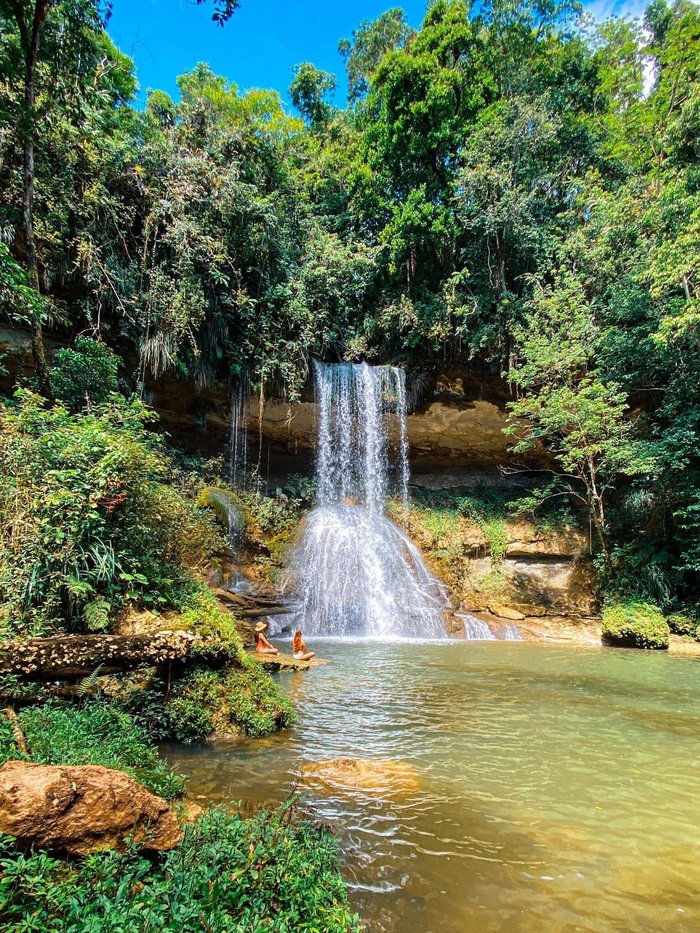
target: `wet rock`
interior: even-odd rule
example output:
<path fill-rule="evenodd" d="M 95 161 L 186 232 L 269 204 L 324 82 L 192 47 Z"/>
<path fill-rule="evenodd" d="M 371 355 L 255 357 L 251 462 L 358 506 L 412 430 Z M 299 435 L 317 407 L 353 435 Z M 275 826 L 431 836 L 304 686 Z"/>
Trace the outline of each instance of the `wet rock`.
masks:
<path fill-rule="evenodd" d="M 357 789 L 379 793 L 393 794 L 410 793 L 420 786 L 420 776 L 413 766 L 403 761 L 380 759 L 365 759 L 345 757 L 339 757 L 306 764 L 302 771 L 302 780 L 319 792 Z"/>
<path fill-rule="evenodd" d="M 454 612 L 446 613 L 445 624 L 446 629 L 449 634 L 462 634 L 465 630 L 464 620 L 458 616 Z"/>
<path fill-rule="evenodd" d="M 10 760 L 0 770 L 0 832 L 16 837 L 22 846 L 32 845 L 74 855 L 82 855 L 104 849 L 123 849 L 127 836 L 145 849 L 166 851 L 175 847 L 181 839 L 181 831 L 175 816 L 166 801 L 148 791 L 135 780 L 123 772 L 99 766 L 54 766 Z"/>

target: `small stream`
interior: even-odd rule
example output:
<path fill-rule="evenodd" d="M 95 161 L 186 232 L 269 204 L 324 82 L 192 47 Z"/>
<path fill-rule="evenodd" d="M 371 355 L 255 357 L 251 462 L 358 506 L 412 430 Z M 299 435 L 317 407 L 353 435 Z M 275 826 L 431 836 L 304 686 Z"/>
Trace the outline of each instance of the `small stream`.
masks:
<path fill-rule="evenodd" d="M 304 790 L 305 805 L 332 826 L 344 851 L 352 901 L 372 933 L 414 933 L 626 931 L 697 931 L 700 927 L 700 699 L 697 661 L 635 651 L 499 642 L 352 642 L 317 640 L 311 646 L 334 663 L 281 679 L 300 712 L 297 726 L 269 738 L 191 747 L 168 746 L 165 757 L 188 777 L 190 793 L 218 801 L 280 802 L 288 796 L 302 763 L 339 756 L 399 760 L 415 768 L 417 784 L 382 793 L 357 790 Z"/>

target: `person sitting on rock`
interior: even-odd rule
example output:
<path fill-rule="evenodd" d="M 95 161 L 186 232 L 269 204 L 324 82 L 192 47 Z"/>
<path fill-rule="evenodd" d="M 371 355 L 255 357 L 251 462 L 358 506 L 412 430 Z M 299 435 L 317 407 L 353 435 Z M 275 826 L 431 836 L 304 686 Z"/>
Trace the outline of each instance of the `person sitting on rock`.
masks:
<path fill-rule="evenodd" d="M 303 639 L 302 633 L 299 628 L 294 634 L 292 646 L 293 648 L 293 656 L 295 660 L 308 661 L 315 657 L 315 652 L 309 651 Z"/>
<path fill-rule="evenodd" d="M 264 633 L 267 628 L 267 623 L 260 621 L 255 625 L 255 652 L 259 654 L 270 655 L 275 656 L 279 654 L 278 649 L 271 644 L 266 638 Z"/>

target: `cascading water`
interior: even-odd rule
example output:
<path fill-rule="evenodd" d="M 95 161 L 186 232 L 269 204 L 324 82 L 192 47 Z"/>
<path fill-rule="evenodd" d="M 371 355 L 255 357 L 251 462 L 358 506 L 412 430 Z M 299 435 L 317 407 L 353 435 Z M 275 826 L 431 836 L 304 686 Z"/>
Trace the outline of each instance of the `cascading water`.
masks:
<path fill-rule="evenodd" d="M 443 621 L 446 604 L 444 588 L 428 570 L 419 552 L 404 532 L 385 515 L 386 499 L 395 492 L 406 505 L 409 480 L 405 380 L 404 371 L 393 367 L 371 367 L 366 364 L 325 364 L 314 362 L 316 400 L 319 407 L 316 504 L 307 519 L 292 565 L 289 584 L 300 600 L 291 622 L 311 635 L 438 638 L 446 636 Z"/>
<path fill-rule="evenodd" d="M 233 378 L 231 385 L 231 421 L 229 445 L 229 479 L 232 486 L 239 485 L 245 487 L 247 478 L 248 454 L 248 421 L 250 388 L 248 372 L 244 367 L 241 373 Z"/>

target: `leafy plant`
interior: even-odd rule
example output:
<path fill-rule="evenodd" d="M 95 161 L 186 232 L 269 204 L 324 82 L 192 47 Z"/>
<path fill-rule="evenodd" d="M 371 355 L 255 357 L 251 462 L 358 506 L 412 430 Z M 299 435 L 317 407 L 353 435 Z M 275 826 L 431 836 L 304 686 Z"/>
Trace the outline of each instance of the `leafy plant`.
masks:
<path fill-rule="evenodd" d="M 11 839 L 3 836 L 0 851 L 0 902 L 3 906 L 3 922 L 8 932 L 19 933 L 30 917 L 33 928 L 50 933 L 104 929 L 139 930 L 149 933 L 197 933 L 202 930 L 294 930 L 303 933 L 359 933 L 359 919 L 349 911 L 336 845 L 327 830 L 305 820 L 294 818 L 289 810 L 259 813 L 250 820 L 222 809 L 208 811 L 196 824 L 185 826 L 183 842 L 170 853 L 150 860 L 133 850 L 92 855 L 82 860 L 61 861 L 42 852 L 24 853 L 17 850 Z"/>
<path fill-rule="evenodd" d="M 73 348 L 60 348 L 54 356 L 50 379 L 53 397 L 64 402 L 71 411 L 77 411 L 86 406 L 105 403 L 119 388 L 118 377 L 119 357 L 104 343 L 85 337 L 77 337 Z"/>
<path fill-rule="evenodd" d="M 193 572 L 212 560 L 223 544 L 211 518 L 164 481 L 169 463 L 156 438 L 144 429 L 150 414 L 140 402 L 126 401 L 117 396 L 85 413 L 72 414 L 62 406 L 46 407 L 41 398 L 25 391 L 17 393 L 15 404 L 0 405 L 0 601 L 5 602 L 5 633 L 47 634 L 53 630 L 106 631 L 113 614 L 127 601 L 156 608 L 176 607 L 193 584 Z"/>

